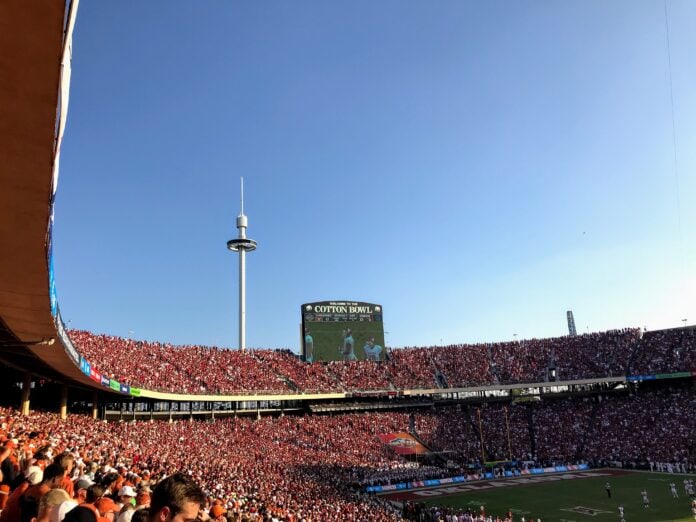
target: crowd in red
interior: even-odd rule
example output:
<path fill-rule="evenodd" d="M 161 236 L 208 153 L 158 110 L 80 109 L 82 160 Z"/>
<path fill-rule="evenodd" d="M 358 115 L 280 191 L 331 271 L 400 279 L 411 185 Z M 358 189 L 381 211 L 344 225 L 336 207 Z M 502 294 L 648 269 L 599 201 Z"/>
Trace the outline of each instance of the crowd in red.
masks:
<path fill-rule="evenodd" d="M 304 363 L 288 350 L 249 350 L 245 352 L 201 346 L 181 346 L 133 340 L 81 331 L 71 331 L 70 336 L 79 351 L 96 369 L 121 382 L 143 388 L 188 393 L 292 393 L 333 392 L 451 387 L 468 387 L 501 383 L 538 382 L 624 376 L 629 368 L 634 373 L 666 372 L 696 369 L 696 329 L 649 332 L 642 336 L 638 329 L 625 329 L 582 335 L 487 344 L 414 347 L 391 350 L 386 361 L 379 363 L 360 361 L 343 361 Z"/>
<path fill-rule="evenodd" d="M 462 464 L 480 463 L 482 459 L 528 461 L 561 465 L 578 460 L 632 463 L 647 465 L 651 462 L 680 463 L 696 471 L 696 447 L 692 438 L 696 430 L 696 396 L 691 388 L 675 391 L 667 390 L 624 397 L 565 398 L 518 404 L 502 403 L 439 410 L 437 414 L 417 416 L 417 429 L 421 438 L 438 451 Z"/>
<path fill-rule="evenodd" d="M 645 332 L 640 342 L 639 348 L 636 352 L 636 356 L 631 365 L 631 373 L 639 375 L 688 371 L 696 371 L 696 328 L 683 328 L 681 329 L 664 330 L 649 332 Z"/>
<path fill-rule="evenodd" d="M 21 482 L 41 483 L 40 476 L 51 459 L 66 452 L 74 456 L 75 468 L 65 471 L 71 495 L 76 493 L 78 479 L 112 481 L 111 493 L 125 485 L 155 484 L 159 479 L 182 470 L 204 489 L 210 513 L 216 504 L 233 520 L 256 520 L 253 514 L 269 516 L 257 520 L 310 521 L 326 520 L 373 521 L 399 520 L 400 516 L 389 504 L 361 492 L 361 485 L 404 481 L 455 474 L 484 460 L 510 460 L 564 464 L 580 459 L 629 462 L 668 462 L 687 470 L 696 470 L 696 452 L 692 437 L 696 430 L 696 399 L 691 388 L 680 391 L 665 390 L 632 396 L 554 399 L 522 404 L 496 403 L 450 407 L 423 411 L 219 419 L 213 422 L 175 421 L 106 422 L 75 414 L 62 421 L 56 414 L 36 413 L 21 417 L 12 409 L 0 409 L 0 476 L 9 498 Z M 413 424 L 419 438 L 450 461 L 450 466 L 407 462 L 380 441 L 377 435 L 406 430 Z"/>

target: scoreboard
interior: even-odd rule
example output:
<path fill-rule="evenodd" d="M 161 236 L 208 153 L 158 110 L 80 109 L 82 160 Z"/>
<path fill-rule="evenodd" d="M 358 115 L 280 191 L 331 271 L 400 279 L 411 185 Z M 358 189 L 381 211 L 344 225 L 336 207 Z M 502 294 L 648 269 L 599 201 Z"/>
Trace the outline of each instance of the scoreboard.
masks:
<path fill-rule="evenodd" d="M 386 356 L 384 343 L 383 311 L 380 305 L 370 303 L 350 301 L 324 301 L 320 302 L 301 304 L 302 354 L 304 359 L 309 362 L 341 360 L 362 360 L 383 361 Z"/>

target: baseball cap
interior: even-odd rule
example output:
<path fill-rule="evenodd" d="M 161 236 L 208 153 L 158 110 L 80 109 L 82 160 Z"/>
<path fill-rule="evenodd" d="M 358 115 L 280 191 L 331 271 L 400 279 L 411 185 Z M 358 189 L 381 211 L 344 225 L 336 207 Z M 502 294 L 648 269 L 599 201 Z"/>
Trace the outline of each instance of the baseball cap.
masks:
<path fill-rule="evenodd" d="M 30 485 L 35 485 L 40 483 L 43 479 L 43 471 L 39 466 L 31 465 L 25 472 L 25 476 Z"/>
<path fill-rule="evenodd" d="M 77 502 L 73 500 L 68 500 L 61 503 L 58 508 L 54 513 L 57 521 L 61 521 L 65 518 L 67 514 L 78 506 Z"/>
<path fill-rule="evenodd" d="M 123 486 L 118 492 L 118 496 L 121 497 L 121 496 L 136 497 L 136 493 L 134 489 L 130 486 Z"/>
<path fill-rule="evenodd" d="M 87 477 L 81 477 L 76 481 L 75 486 L 75 490 L 84 489 L 86 489 L 95 483 L 92 480 Z"/>

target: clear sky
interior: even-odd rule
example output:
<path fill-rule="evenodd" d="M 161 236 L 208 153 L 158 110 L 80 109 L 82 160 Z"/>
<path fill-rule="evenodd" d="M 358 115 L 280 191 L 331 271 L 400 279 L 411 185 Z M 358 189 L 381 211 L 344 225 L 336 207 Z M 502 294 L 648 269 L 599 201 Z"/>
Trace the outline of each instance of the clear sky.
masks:
<path fill-rule="evenodd" d="M 235 347 L 237 336 L 237 256 L 227 251 L 224 243 L 236 235 L 240 175 L 245 177 L 248 234 L 260 244 L 247 263 L 247 345 L 254 347 L 299 347 L 299 304 L 317 300 L 359 300 L 382 304 L 389 346 L 422 345 L 564 335 L 566 310 L 573 309 L 579 332 L 640 325 L 650 329 L 696 323 L 696 1 L 668 0 L 677 153 L 675 170 L 664 1 L 429 1 L 379 0 L 265 2 L 155 0 L 142 3 L 81 1 L 75 30 L 71 95 L 56 207 L 55 260 L 59 304 L 71 327 L 144 339 Z"/>

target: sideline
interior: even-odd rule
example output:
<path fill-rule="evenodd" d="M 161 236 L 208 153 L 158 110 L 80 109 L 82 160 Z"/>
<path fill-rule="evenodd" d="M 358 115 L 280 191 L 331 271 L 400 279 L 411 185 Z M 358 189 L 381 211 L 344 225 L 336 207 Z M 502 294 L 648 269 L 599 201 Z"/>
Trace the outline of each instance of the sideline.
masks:
<path fill-rule="evenodd" d="M 542 475 L 528 475 L 519 477 L 467 482 L 454 485 L 437 486 L 421 488 L 406 491 L 386 492 L 378 495 L 390 501 L 397 501 L 436 498 L 474 491 L 479 491 L 504 487 L 512 487 L 529 486 L 547 482 L 625 475 L 624 470 L 609 468 L 602 468 L 597 470 L 554 473 Z"/>

